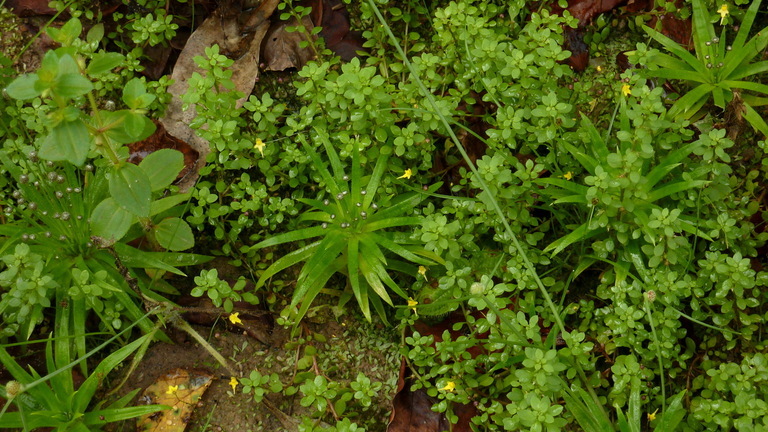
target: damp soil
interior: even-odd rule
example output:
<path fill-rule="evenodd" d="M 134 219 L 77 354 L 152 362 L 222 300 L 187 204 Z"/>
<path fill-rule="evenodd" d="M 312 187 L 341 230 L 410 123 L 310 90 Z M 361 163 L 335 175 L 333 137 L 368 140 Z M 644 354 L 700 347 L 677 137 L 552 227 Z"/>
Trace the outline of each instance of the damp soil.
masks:
<path fill-rule="evenodd" d="M 295 378 L 305 372 L 318 373 L 345 386 L 361 372 L 373 381 L 384 384 L 371 406 L 362 411 L 358 407 L 359 418 L 350 418 L 371 431 L 385 431 L 390 418 L 391 406 L 400 369 L 400 359 L 393 329 L 362 322 L 356 317 L 345 316 L 335 320 L 330 312 L 324 317 L 305 321 L 301 333 L 312 342 L 297 344 L 288 329 L 277 326 L 272 330 L 269 343 L 263 343 L 221 319 L 211 326 L 193 326 L 230 364 L 239 377 L 247 377 L 254 369 L 263 374 L 277 373 L 285 387 L 302 384 Z M 176 330 L 168 333 L 174 343 L 157 342 L 148 349 L 138 366 L 117 394 L 122 395 L 136 389 L 141 389 L 134 403 L 140 403 L 141 391 L 166 374 L 178 368 L 206 371 L 216 377 L 195 408 L 186 428 L 187 432 L 232 432 L 285 431 L 295 430 L 302 417 L 311 418 L 311 411 L 300 404 L 301 391 L 289 396 L 279 393 L 267 393 L 268 404 L 255 402 L 250 394 L 243 394 L 241 385 L 233 392 L 230 383 L 231 376 L 203 347 L 185 333 Z M 299 369 L 299 361 L 308 343 L 317 348 L 317 353 L 309 368 Z M 114 432 L 136 431 L 136 421 L 127 421 L 110 426 L 107 430 Z M 117 376 L 115 382 L 121 381 L 123 377 Z M 331 421 L 332 417 L 326 416 L 325 421 Z"/>

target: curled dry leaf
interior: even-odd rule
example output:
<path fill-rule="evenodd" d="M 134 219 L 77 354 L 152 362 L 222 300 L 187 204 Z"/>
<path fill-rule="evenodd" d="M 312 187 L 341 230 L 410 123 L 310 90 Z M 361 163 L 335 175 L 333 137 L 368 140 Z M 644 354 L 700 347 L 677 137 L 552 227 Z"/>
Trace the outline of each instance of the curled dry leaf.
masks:
<path fill-rule="evenodd" d="M 145 390 L 139 400 L 143 404 L 153 404 L 168 405 L 170 409 L 143 416 L 139 420 L 137 424 L 137 432 L 184 432 L 196 405 L 213 381 L 214 376 L 205 371 L 194 369 L 186 369 L 178 368 L 162 376 Z"/>
<path fill-rule="evenodd" d="M 200 160 L 204 161 L 210 149 L 208 142 L 200 137 L 188 126 L 196 116 L 195 106 L 190 106 L 185 112 L 181 96 L 188 91 L 188 79 L 195 73 L 205 73 L 193 62 L 196 56 L 205 56 L 205 49 L 215 44 L 219 45 L 221 52 L 234 60 L 231 78 L 235 85 L 235 89 L 247 95 L 238 101 L 238 106 L 242 105 L 252 90 L 258 76 L 261 42 L 270 25 L 269 19 L 280 0 L 263 0 L 258 6 L 245 9 L 237 2 L 225 2 L 193 32 L 189 38 L 176 63 L 171 78 L 175 81 L 167 90 L 172 96 L 164 117 L 160 120 L 169 134 L 189 144 L 200 156 Z M 195 172 L 185 183 L 193 184 L 196 178 Z"/>

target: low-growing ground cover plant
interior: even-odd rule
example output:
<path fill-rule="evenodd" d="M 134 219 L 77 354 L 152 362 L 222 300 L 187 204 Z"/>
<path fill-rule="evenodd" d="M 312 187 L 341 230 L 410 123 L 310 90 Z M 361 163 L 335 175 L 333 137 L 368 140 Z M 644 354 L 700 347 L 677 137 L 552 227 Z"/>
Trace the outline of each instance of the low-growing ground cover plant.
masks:
<path fill-rule="evenodd" d="M 191 127 L 212 144 L 206 164 L 190 194 L 177 194 L 170 185 L 181 167 L 178 153 L 161 150 L 137 165 L 128 164 L 124 146 L 149 134 L 166 84 L 132 76 L 136 50 L 164 44 L 177 31 L 175 18 L 166 12 L 135 13 L 112 34 L 114 51 L 100 51 L 98 23 L 81 41 L 82 23 L 75 18 L 50 35 L 63 46 L 44 55 L 40 69 L 6 79 L 3 119 L 7 124 L 0 163 L 9 176 L 0 186 L 10 198 L 0 230 L 2 342 L 32 338 L 51 317 L 70 333 L 54 329 L 54 355 L 64 356 L 71 336 L 73 356 L 53 362 L 54 369 L 86 353 L 89 310 L 98 313 L 101 329 L 114 332 L 130 320 L 147 332 L 155 328 L 139 308 L 176 299 L 177 292 L 210 299 L 233 326 L 242 324 L 236 302 L 262 303 L 281 325 L 293 325 L 287 376 L 266 368 L 231 377 L 232 396 L 262 401 L 295 395 L 300 412 L 296 430 L 384 430 L 387 423 L 366 417 L 386 383 L 372 381 L 367 374 L 338 375 L 318 358 L 328 339 L 312 326 L 325 320 L 374 321 L 400 341 L 399 351 L 411 376 L 405 387 L 432 397 L 432 411 L 473 430 L 759 430 L 768 427 L 765 385 L 766 258 L 768 162 L 764 119 L 766 16 L 757 0 L 732 3 L 700 0 L 658 5 L 681 20 L 691 17 L 693 52 L 664 34 L 656 12 L 641 13 L 627 26 L 627 9 L 602 16 L 594 26 L 541 2 L 454 0 L 428 3 L 371 0 L 348 5 L 355 26 L 364 30 L 368 52 L 346 63 L 310 40 L 315 31 L 298 25 L 302 46 L 319 56 L 294 73 L 271 80 L 267 71 L 251 96 L 234 91 L 231 54 L 214 44 L 195 60 L 202 72 L 192 76 L 182 102 L 198 106 Z M 142 268 L 180 272 L 177 267 L 202 263 L 203 257 L 179 252 L 189 250 L 220 256 L 239 270 L 230 280 L 217 268 L 194 268 L 195 282 L 175 288 Z M 593 53 L 593 64 L 579 74 L 565 63 L 571 53 L 563 47 L 580 20 Z M 311 15 L 305 6 L 283 1 L 280 11 L 287 18 L 303 19 Z M 142 236 L 160 252 L 144 252 L 127 243 Z M 13 356 L 2 355 L 0 362 L 24 379 Z M 101 98 L 122 101 L 123 109 L 109 111 Z M 626 51 L 635 67 L 623 68 L 617 60 Z M 752 128 L 732 127 L 733 118 L 746 120 Z"/>

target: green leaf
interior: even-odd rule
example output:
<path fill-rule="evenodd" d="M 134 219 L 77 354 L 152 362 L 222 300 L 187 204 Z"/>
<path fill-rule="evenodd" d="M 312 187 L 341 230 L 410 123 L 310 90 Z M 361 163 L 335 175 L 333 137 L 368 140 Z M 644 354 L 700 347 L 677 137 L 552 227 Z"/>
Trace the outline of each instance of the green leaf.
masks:
<path fill-rule="evenodd" d="M 144 82 L 138 78 L 132 78 L 125 86 L 122 98 L 126 105 L 132 110 L 146 109 L 154 100 L 156 96 L 146 93 L 146 88 Z"/>
<path fill-rule="evenodd" d="M 360 284 L 360 256 L 359 249 L 360 243 L 357 238 L 350 238 L 347 244 L 347 273 L 350 286 L 361 310 L 368 321 L 371 321 L 370 309 L 367 294 L 367 286 Z"/>
<path fill-rule="evenodd" d="M 342 191 L 327 168 L 326 164 L 322 161 L 317 153 L 306 140 L 303 135 L 299 135 L 298 140 L 302 143 L 305 150 L 313 162 L 313 166 L 318 170 L 326 185 L 334 197 Z"/>
<path fill-rule="evenodd" d="M 665 185 L 654 190 L 649 194 L 648 199 L 650 202 L 654 202 L 660 199 L 675 193 L 690 189 L 699 188 L 709 183 L 709 181 L 703 180 L 692 180 L 690 181 L 681 181 Z"/>
<path fill-rule="evenodd" d="M 297 230 L 275 236 L 258 243 L 251 247 L 255 250 L 270 246 L 272 246 L 294 241 L 302 240 L 323 235 L 329 231 L 320 226 L 316 226 Z"/>
<path fill-rule="evenodd" d="M 89 75 L 99 75 L 110 71 L 119 65 L 124 61 L 124 56 L 121 54 L 113 52 L 102 52 L 94 55 L 86 70 Z"/>
<path fill-rule="evenodd" d="M 701 107 L 707 100 L 707 96 L 715 86 L 711 84 L 701 84 L 677 100 L 668 112 L 668 116 L 674 120 L 686 120 L 691 118 Z"/>
<path fill-rule="evenodd" d="M 38 82 L 39 78 L 37 74 L 26 74 L 20 76 L 8 85 L 6 89 L 7 94 L 12 98 L 20 100 L 25 100 L 32 99 L 40 95 L 41 91 L 36 88 L 36 83 Z"/>
<path fill-rule="evenodd" d="M 172 251 L 179 251 L 189 249 L 194 246 L 194 237 L 191 228 L 183 219 L 173 217 L 163 220 L 153 228 L 155 238 L 160 246 Z"/>
<path fill-rule="evenodd" d="M 96 390 L 106 375 L 119 364 L 142 345 L 145 341 L 145 339 L 153 337 L 153 334 L 147 334 L 120 348 L 102 360 L 92 373 L 83 383 L 77 391 L 72 399 L 72 411 L 75 413 L 83 413 L 87 408 Z"/>
<path fill-rule="evenodd" d="M 591 230 L 589 228 L 589 222 L 586 222 L 568 234 L 549 244 L 544 250 L 544 252 L 552 251 L 552 256 L 556 255 L 570 245 L 576 242 L 588 239 L 606 231 L 605 227 Z"/>
<path fill-rule="evenodd" d="M 179 173 L 184 167 L 184 157 L 182 153 L 176 150 L 170 149 L 162 149 L 151 153 L 147 156 L 139 163 L 139 167 L 143 170 L 150 180 L 152 192 L 156 192 L 169 186 L 177 177 Z"/>
<path fill-rule="evenodd" d="M 166 253 L 158 252 L 154 253 L 139 250 L 118 241 L 113 247 L 124 266 L 131 268 L 151 268 L 163 270 L 182 276 L 186 276 L 183 272 L 165 262 L 162 258 L 166 258 Z M 177 263 L 171 259 L 172 262 Z M 178 265 L 182 265 L 180 262 Z"/>
<path fill-rule="evenodd" d="M 92 234 L 105 240 L 106 243 L 101 246 L 110 246 L 124 237 L 133 223 L 135 217 L 116 203 L 113 198 L 108 197 L 96 206 L 91 215 L 90 222 Z"/>
<path fill-rule="evenodd" d="M 389 152 L 383 151 L 379 154 L 376 165 L 366 187 L 366 194 L 363 200 L 363 208 L 369 208 L 376 195 L 379 184 L 385 170 L 386 171 Z"/>
<path fill-rule="evenodd" d="M 79 120 L 74 121 L 62 122 L 55 126 L 43 141 L 40 148 L 39 156 L 44 159 L 54 161 L 68 161 L 77 166 L 83 165 L 90 150 L 93 138 L 89 133 L 84 123 Z"/>
<path fill-rule="evenodd" d="M 151 204 L 150 216 L 154 216 L 164 212 L 174 207 L 183 202 L 187 201 L 191 196 L 191 191 L 183 194 L 175 194 L 164 198 L 153 200 Z"/>
<path fill-rule="evenodd" d="M 109 180 L 109 188 L 110 194 L 117 204 L 132 214 L 141 217 L 148 217 L 151 207 L 151 187 L 149 179 L 142 169 L 135 165 L 128 163 L 112 171 Z"/>
<path fill-rule="evenodd" d="M 698 59 L 677 43 L 670 38 L 646 26 L 643 26 L 646 32 L 654 39 L 665 47 L 670 52 L 674 54 L 685 62 L 693 69 L 703 74 L 707 74 L 708 72 L 707 68 Z"/>
<path fill-rule="evenodd" d="M 744 15 L 736 37 L 732 44 L 734 50 L 743 47 L 750 33 L 751 28 L 756 16 L 760 9 L 760 4 L 762 0 L 754 0 Z"/>
<path fill-rule="evenodd" d="M 89 43 L 96 43 L 100 42 L 103 38 L 104 34 L 104 27 L 103 23 L 97 23 L 90 28 L 86 36 L 86 41 Z"/>
<path fill-rule="evenodd" d="M 64 74 L 58 77 L 57 78 L 53 89 L 57 95 L 66 98 L 75 98 L 83 95 L 91 91 L 93 88 L 92 82 L 78 73 L 70 73 L 68 74 Z"/>
<path fill-rule="evenodd" d="M 745 104 L 744 107 L 745 111 L 744 118 L 757 130 L 765 136 L 768 137 L 768 125 L 761 115 L 756 112 L 751 106 Z"/>
<path fill-rule="evenodd" d="M 152 135 L 156 129 L 155 123 L 143 115 L 134 113 L 128 110 L 121 110 L 113 112 L 102 111 L 101 116 L 102 124 L 97 126 L 105 130 L 105 134 L 111 139 L 117 143 L 122 144 L 127 144 L 143 140 Z M 134 122 L 129 126 L 125 125 L 130 121 Z M 141 126 L 143 129 L 139 130 L 137 126 Z M 131 116 L 131 120 L 127 119 Z"/>
<path fill-rule="evenodd" d="M 662 414 L 660 421 L 654 429 L 654 432 L 661 432 L 677 430 L 677 426 L 687 414 L 685 408 L 682 404 L 682 400 L 687 390 L 683 390 L 674 396 L 664 412 Z"/>
<path fill-rule="evenodd" d="M 262 286 L 266 280 L 283 270 L 295 264 L 306 260 L 311 256 L 315 254 L 317 249 L 321 241 L 317 241 L 294 251 L 282 257 L 270 265 L 260 277 L 256 285 L 257 288 Z"/>
<path fill-rule="evenodd" d="M 64 46 L 69 46 L 79 37 L 82 31 L 82 24 L 78 18 L 72 18 L 59 28 L 49 27 L 47 29 L 49 36 L 55 41 Z"/>
<path fill-rule="evenodd" d="M 581 428 L 586 432 L 613 432 L 614 429 L 610 420 L 605 413 L 594 401 L 584 389 L 578 387 L 574 392 L 564 384 L 563 398 L 566 404 L 566 408 L 574 417 Z"/>

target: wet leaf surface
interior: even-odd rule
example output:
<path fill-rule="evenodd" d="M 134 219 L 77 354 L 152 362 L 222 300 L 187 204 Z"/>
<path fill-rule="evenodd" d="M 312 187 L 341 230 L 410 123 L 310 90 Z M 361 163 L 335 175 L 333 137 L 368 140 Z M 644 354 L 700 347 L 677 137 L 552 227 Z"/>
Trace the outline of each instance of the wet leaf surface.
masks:
<path fill-rule="evenodd" d="M 159 378 L 145 390 L 139 400 L 143 404 L 157 404 L 170 406 L 170 409 L 158 412 L 150 415 L 142 416 L 137 425 L 137 431 L 144 432 L 180 432 L 184 431 L 198 402 L 214 380 L 214 376 L 206 371 L 195 369 L 186 369 L 180 368 L 171 371 Z"/>

